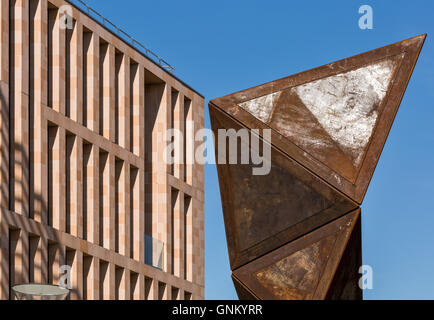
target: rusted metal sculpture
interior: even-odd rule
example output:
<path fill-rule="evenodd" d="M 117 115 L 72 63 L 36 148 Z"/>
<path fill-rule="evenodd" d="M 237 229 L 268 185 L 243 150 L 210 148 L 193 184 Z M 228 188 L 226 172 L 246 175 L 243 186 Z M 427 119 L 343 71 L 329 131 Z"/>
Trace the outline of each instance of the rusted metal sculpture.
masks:
<path fill-rule="evenodd" d="M 252 175 L 252 165 L 219 163 L 218 172 L 232 277 L 240 299 L 362 299 L 362 293 L 358 285 L 358 271 L 361 264 L 361 241 L 360 206 L 363 199 L 426 36 L 422 35 L 304 72 L 213 100 L 209 104 L 212 128 L 217 137 L 218 129 L 257 129 L 262 143 L 271 143 L 271 172 L 267 175 Z M 263 129 L 271 129 L 271 141 L 266 140 Z M 215 152 L 219 154 L 217 143 Z"/>

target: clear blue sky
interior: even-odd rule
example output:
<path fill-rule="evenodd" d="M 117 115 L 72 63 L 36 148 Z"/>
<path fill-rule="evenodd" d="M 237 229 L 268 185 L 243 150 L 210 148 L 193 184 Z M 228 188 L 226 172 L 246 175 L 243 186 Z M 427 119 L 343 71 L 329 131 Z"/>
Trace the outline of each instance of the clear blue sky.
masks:
<path fill-rule="evenodd" d="M 206 127 L 210 127 L 207 104 L 208 100 L 243 89 L 302 71 L 424 33 L 428 36 L 368 191 L 362 206 L 363 250 L 363 262 L 374 268 L 374 289 L 364 292 L 365 299 L 434 299 L 434 209 L 431 201 L 434 197 L 434 172 L 433 168 L 434 144 L 434 18 L 434 2 L 430 0 L 420 1 L 317 1 L 199 0 L 192 1 L 84 0 L 89 4 L 162 56 L 177 69 L 174 73 L 205 96 Z M 206 232 L 206 299 L 235 299 L 236 295 L 231 283 L 216 167 L 209 164 L 206 168 L 206 194 L 205 198 Z M 358 8 L 364 4 L 372 5 L 374 13 L 374 30 L 360 30 L 358 26 Z"/>

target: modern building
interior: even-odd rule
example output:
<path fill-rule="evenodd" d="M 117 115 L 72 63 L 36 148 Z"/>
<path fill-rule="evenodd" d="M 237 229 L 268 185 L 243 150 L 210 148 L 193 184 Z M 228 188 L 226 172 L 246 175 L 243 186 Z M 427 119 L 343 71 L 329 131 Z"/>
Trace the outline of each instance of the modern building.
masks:
<path fill-rule="evenodd" d="M 23 283 L 59 283 L 61 266 L 69 265 L 72 287 L 70 299 L 200 299 L 204 297 L 204 167 L 193 162 L 193 153 L 199 143 L 194 141 L 194 132 L 204 126 L 204 98 L 157 63 L 122 36 L 87 12 L 63 0 L 2 0 L 0 6 L 0 208 L 0 299 L 12 299 L 11 286 Z M 183 161 L 173 164 L 164 161 L 166 129 L 177 128 L 184 136 L 174 148 Z"/>

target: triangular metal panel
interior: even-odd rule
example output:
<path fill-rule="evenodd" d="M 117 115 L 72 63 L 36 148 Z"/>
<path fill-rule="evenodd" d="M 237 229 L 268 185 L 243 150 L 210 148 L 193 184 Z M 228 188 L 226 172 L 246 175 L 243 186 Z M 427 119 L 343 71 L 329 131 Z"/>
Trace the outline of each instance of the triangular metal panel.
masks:
<path fill-rule="evenodd" d="M 320 228 L 257 259 L 250 263 L 239 268 L 233 272 L 233 276 L 256 297 L 260 299 L 297 300 L 327 299 L 361 299 L 361 291 L 358 285 L 358 272 L 361 265 L 360 208 Z"/>
<path fill-rule="evenodd" d="M 359 204 L 361 204 L 372 176 L 425 39 L 425 34 L 406 40 L 278 80 L 212 100 L 209 105 L 219 108 L 247 127 L 261 129 L 269 128 L 273 130 L 271 141 L 274 146 L 316 174 Z"/>
<path fill-rule="evenodd" d="M 236 164 L 222 163 L 217 165 L 231 268 L 233 270 L 250 261 L 338 217 L 357 208 L 357 205 L 344 195 L 325 183 L 306 169 L 271 145 L 271 169 L 268 175 L 252 175 L 254 164 Z M 217 137 L 219 129 L 233 129 L 237 131 L 243 127 L 237 121 L 219 109 L 211 107 L 210 112 L 213 129 Z"/>

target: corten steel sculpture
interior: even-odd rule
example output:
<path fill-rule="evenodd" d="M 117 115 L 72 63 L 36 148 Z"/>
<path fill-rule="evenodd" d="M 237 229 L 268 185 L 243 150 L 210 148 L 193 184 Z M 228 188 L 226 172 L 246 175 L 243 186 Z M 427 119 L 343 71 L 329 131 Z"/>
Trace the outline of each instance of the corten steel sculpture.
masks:
<path fill-rule="evenodd" d="M 218 164 L 218 172 L 232 276 L 239 299 L 362 299 L 362 292 L 358 285 L 358 269 L 362 266 L 360 208 L 366 191 L 426 36 L 422 35 L 301 73 L 213 100 L 209 104 L 212 127 L 217 137 L 217 129 L 258 129 L 262 143 L 271 143 L 271 172 L 267 175 L 252 175 L 252 165 L 238 164 Z M 262 129 L 271 129 L 271 141 L 266 140 Z M 217 143 L 215 152 L 219 154 Z"/>

